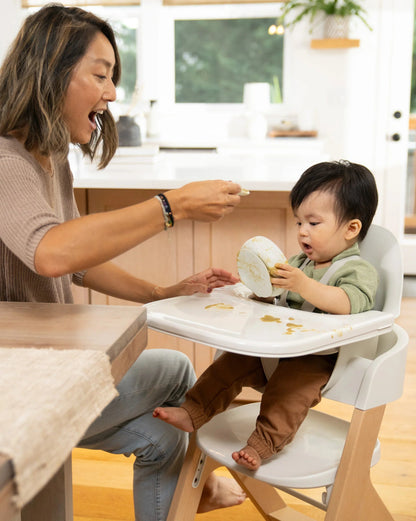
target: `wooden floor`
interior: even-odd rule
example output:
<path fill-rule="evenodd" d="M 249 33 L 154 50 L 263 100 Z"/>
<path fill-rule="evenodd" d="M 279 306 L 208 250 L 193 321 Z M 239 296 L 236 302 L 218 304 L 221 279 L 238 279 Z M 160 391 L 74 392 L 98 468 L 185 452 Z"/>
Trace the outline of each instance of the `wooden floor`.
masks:
<path fill-rule="evenodd" d="M 396 521 L 416 521 L 416 298 L 407 298 L 403 300 L 401 315 L 397 322 L 406 329 L 410 337 L 409 350 L 404 394 L 401 399 L 387 406 L 380 437 L 382 451 L 381 460 L 372 471 L 373 483 Z M 74 507 L 74 521 L 134 521 L 131 486 L 132 476 L 132 458 L 111 455 L 98 451 L 75 449 L 73 453 Z M 260 521 L 263 519 L 247 499 L 243 505 L 220 511 L 197 515 L 197 521 L 215 521 L 228 520 Z M 287 503 L 319 521 L 323 520 L 325 514 L 314 507 L 302 504 L 290 496 L 286 496 Z M 324 400 L 318 407 L 321 410 L 330 411 L 342 417 L 349 417 L 349 407 Z M 322 490 L 312 492 L 317 499 Z M 226 474 L 226 469 L 220 469 L 219 473 Z"/>

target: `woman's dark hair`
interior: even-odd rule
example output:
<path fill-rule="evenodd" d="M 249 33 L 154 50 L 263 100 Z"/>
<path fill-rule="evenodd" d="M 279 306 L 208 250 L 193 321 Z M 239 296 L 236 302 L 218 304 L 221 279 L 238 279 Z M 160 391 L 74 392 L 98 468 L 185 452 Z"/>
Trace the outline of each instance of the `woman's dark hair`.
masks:
<path fill-rule="evenodd" d="M 49 4 L 26 18 L 23 25 L 11 46 L 0 70 L 0 135 L 5 136 L 14 131 L 23 131 L 26 137 L 25 146 L 28 151 L 36 150 L 43 155 L 53 155 L 59 159 L 63 159 L 67 156 L 70 139 L 69 131 L 63 118 L 63 105 L 68 86 L 75 67 L 85 54 L 88 47 L 99 31 L 106 36 L 113 48 L 115 56 L 115 65 L 112 80 L 117 85 L 121 73 L 119 56 L 113 31 L 108 23 L 89 12 L 75 7 L 65 7 L 60 4 Z M 117 130 L 111 113 L 107 110 L 102 114 L 96 114 L 97 128 L 93 133 L 89 143 L 81 146 L 82 151 L 93 159 L 99 144 L 103 143 L 99 167 L 106 166 L 114 154 L 118 144 Z"/>
<path fill-rule="evenodd" d="M 334 209 L 338 222 L 342 223 L 354 219 L 360 219 L 362 226 L 359 236 L 360 240 L 364 239 L 374 216 L 378 202 L 378 194 L 375 180 L 373 174 L 365 167 L 361 165 L 342 160 L 343 161 L 325 162 L 319 163 L 307 169 L 301 176 L 290 193 L 290 201 L 293 212 L 297 210 L 306 197 L 316 191 L 322 191 L 334 194 L 335 198 L 335 205 Z"/>

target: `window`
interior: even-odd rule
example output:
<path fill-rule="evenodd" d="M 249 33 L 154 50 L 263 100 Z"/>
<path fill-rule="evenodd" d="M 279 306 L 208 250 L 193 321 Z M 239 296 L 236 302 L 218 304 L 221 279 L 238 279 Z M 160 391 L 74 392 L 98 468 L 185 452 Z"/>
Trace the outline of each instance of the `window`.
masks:
<path fill-rule="evenodd" d="M 275 22 L 275 18 L 243 18 L 237 19 L 202 20 L 175 20 L 175 103 L 242 103 L 244 83 L 255 82 L 263 82 L 270 83 L 272 90 L 282 86 L 283 59 L 283 36 L 268 35 L 268 27 Z M 275 91 L 275 97 L 280 95 Z"/>
<path fill-rule="evenodd" d="M 282 3 L 252 4 L 236 4 L 160 7 L 158 12 L 147 7 L 144 0 L 140 3 L 143 28 L 153 26 L 153 46 L 144 50 L 144 45 L 150 45 L 147 38 L 143 45 L 144 58 L 143 78 L 152 93 L 150 99 L 158 99 L 165 108 L 170 107 L 176 110 L 188 110 L 186 106 L 208 104 L 216 111 L 234 111 L 233 106 L 242 103 L 244 83 L 253 82 L 266 82 L 272 85 L 272 92 L 278 93 L 284 82 L 284 38 L 280 35 L 269 35 L 268 30 L 270 25 L 276 22 L 282 7 Z M 153 61 L 147 58 L 153 52 Z"/>
<path fill-rule="evenodd" d="M 122 75 L 117 91 L 117 96 L 120 102 L 125 103 L 130 103 L 132 99 L 136 83 L 137 68 L 136 35 L 138 19 L 135 17 L 133 18 L 119 18 L 111 22 L 113 28 L 115 33 L 121 61 Z"/>
<path fill-rule="evenodd" d="M 119 113 L 123 113 L 127 111 L 133 100 L 133 96 L 136 85 L 138 56 L 137 49 L 137 35 L 139 24 L 139 14 L 140 8 L 123 6 L 117 7 L 92 6 L 85 8 L 109 22 L 113 29 L 115 34 L 121 62 L 122 73 L 120 82 L 117 88 L 117 99 L 115 112 Z"/>

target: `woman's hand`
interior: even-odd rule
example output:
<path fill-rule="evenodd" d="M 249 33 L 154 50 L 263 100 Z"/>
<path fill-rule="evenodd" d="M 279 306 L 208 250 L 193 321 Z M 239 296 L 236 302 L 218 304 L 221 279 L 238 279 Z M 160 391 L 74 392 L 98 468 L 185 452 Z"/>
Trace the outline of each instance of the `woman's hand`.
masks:
<path fill-rule="evenodd" d="M 197 274 L 191 276 L 174 285 L 167 287 L 156 287 L 153 292 L 152 295 L 155 300 L 178 296 L 191 295 L 198 292 L 203 293 L 209 293 L 215 288 L 227 285 L 232 285 L 240 281 L 239 279 L 226 270 L 215 268 L 210 268 Z"/>
<path fill-rule="evenodd" d="M 209 181 L 199 181 L 187 184 L 180 188 L 166 192 L 165 194 L 170 204 L 174 218 L 181 219 L 189 219 L 207 222 L 215 221 L 223 217 L 233 211 L 234 207 L 239 204 L 241 187 L 237 184 L 231 181 L 215 180 Z"/>

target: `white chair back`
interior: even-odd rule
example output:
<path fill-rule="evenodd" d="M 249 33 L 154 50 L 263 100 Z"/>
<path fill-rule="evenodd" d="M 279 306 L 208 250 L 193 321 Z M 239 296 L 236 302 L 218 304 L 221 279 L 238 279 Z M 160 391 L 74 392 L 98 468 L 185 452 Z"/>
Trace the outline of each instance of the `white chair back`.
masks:
<path fill-rule="evenodd" d="M 330 379 L 323 391 L 323 395 L 327 398 L 349 404 L 361 409 L 365 409 L 397 399 L 402 394 L 406 357 L 407 335 L 403 332 L 399 342 L 396 334 L 391 333 L 347 345 L 340 349 L 335 367 Z M 396 318 L 400 312 L 403 283 L 403 272 L 401 252 L 398 242 L 390 231 L 380 226 L 372 225 L 365 238 L 360 245 L 361 256 L 370 262 L 377 270 L 379 274 L 379 282 L 374 309 L 392 314 Z M 383 363 L 393 363 L 396 370 L 394 375 L 390 371 L 389 385 L 384 384 L 382 367 Z M 371 377 L 364 386 L 362 382 L 371 365 Z M 371 381 L 372 385 L 367 384 Z"/>
<path fill-rule="evenodd" d="M 374 309 L 387 312 L 393 314 L 396 319 L 399 316 L 403 284 L 403 267 L 400 247 L 396 238 L 390 231 L 383 227 L 376 225 L 371 225 L 369 230 L 365 238 L 360 244 L 360 250 L 361 256 L 372 264 L 378 270 L 380 281 L 377 293 Z"/>

